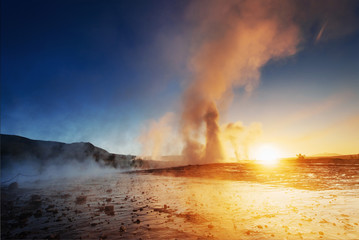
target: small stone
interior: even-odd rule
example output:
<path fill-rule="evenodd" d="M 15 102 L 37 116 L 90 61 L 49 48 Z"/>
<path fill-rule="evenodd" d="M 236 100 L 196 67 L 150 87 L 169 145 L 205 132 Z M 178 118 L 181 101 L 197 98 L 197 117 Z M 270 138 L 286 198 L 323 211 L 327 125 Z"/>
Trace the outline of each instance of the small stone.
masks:
<path fill-rule="evenodd" d="M 42 211 L 41 210 L 37 210 L 34 214 L 34 217 L 37 218 L 42 217 Z"/>
<path fill-rule="evenodd" d="M 75 203 L 78 204 L 82 204 L 86 203 L 87 196 L 85 196 L 81 195 L 81 196 L 76 197 L 76 199 Z"/>
<path fill-rule="evenodd" d="M 107 235 L 102 234 L 99 236 L 99 240 L 102 240 L 107 239 Z"/>
<path fill-rule="evenodd" d="M 36 195 L 32 195 L 31 197 L 30 204 L 34 207 L 40 207 L 42 202 L 41 197 L 42 196 Z"/>
<path fill-rule="evenodd" d="M 112 205 L 108 205 L 110 206 L 106 206 L 105 205 L 104 210 L 107 215 L 114 215 L 114 206 Z"/>
<path fill-rule="evenodd" d="M 59 198 L 66 199 L 68 198 L 72 195 L 68 194 L 64 194 L 59 196 L 61 197 Z"/>
<path fill-rule="evenodd" d="M 60 239 L 60 235 L 58 234 L 52 234 L 46 237 L 48 239 Z"/>

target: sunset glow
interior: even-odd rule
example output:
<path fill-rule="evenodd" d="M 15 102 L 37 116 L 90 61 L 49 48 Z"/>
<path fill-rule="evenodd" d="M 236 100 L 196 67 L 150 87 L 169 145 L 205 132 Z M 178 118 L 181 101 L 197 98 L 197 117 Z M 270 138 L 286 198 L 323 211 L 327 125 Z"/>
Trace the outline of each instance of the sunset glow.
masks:
<path fill-rule="evenodd" d="M 280 157 L 280 153 L 277 147 L 274 146 L 269 144 L 264 144 L 259 147 L 256 153 L 255 158 L 259 163 L 266 165 L 273 165 L 277 163 Z"/>
<path fill-rule="evenodd" d="M 193 239 L 298 240 L 307 239 L 346 240 L 359 239 L 359 2 L 352 0 L 135 0 L 106 1 L 96 0 L 1 0 L 1 60 L 0 117 L 1 239 Z"/>

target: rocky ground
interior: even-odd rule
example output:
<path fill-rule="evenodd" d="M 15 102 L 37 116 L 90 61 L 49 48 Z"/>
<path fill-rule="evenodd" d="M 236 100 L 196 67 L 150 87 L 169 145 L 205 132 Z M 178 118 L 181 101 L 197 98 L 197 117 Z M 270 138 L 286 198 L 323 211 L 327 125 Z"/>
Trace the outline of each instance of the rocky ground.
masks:
<path fill-rule="evenodd" d="M 113 173 L 92 178 L 64 179 L 15 184 L 1 187 L 1 239 L 179 239 L 350 239 L 359 239 L 359 204 L 357 188 L 347 189 L 311 190 L 282 186 L 275 186 L 256 182 L 210 179 L 202 177 L 182 176 L 173 176 L 144 172 L 140 173 Z"/>

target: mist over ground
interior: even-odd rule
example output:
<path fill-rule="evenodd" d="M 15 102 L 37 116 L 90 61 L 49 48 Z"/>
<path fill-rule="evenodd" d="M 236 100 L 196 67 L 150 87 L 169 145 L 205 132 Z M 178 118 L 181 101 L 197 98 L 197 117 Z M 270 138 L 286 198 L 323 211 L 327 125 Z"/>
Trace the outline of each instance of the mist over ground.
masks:
<path fill-rule="evenodd" d="M 1 183 L 11 183 L 12 181 L 25 182 L 39 180 L 63 178 L 76 177 L 93 177 L 117 171 L 127 171 L 133 169 L 155 166 L 155 162 L 149 161 L 145 162 L 132 155 L 123 155 L 110 153 L 87 142 L 73 143 L 69 144 L 49 141 L 34 140 L 18 136 L 1 134 Z"/>
<path fill-rule="evenodd" d="M 212 239 L 275 240 L 332 239 L 359 239 L 359 107 L 359 67 L 359 1 L 351 0 L 170 0 L 73 1 L 63 0 L 1 0 L 1 102 L 1 239 Z M 338 153 L 316 156 L 320 152 Z"/>

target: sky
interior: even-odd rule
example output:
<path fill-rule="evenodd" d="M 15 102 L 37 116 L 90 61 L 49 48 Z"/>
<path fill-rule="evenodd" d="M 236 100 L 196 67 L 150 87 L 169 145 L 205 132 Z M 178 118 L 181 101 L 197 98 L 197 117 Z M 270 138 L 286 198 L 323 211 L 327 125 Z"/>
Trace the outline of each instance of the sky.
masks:
<path fill-rule="evenodd" d="M 212 58 L 201 59 L 202 54 L 213 57 L 232 51 L 230 45 L 221 51 L 222 35 L 231 36 L 232 22 L 236 23 L 237 12 L 233 21 L 208 10 L 219 9 L 200 5 L 202 1 L 112 1 L 78 0 L 74 1 L 14 0 L 1 0 L 1 133 L 19 135 L 34 139 L 68 142 L 90 142 L 111 152 L 127 154 L 153 154 L 156 147 L 156 154 L 179 154 L 186 145 L 182 140 L 184 108 L 189 104 L 184 100 L 189 88 L 199 82 L 198 78 L 205 75 L 202 71 L 213 63 Z M 257 134 L 252 134 L 248 152 L 256 151 L 258 146 L 269 144 L 279 149 L 282 156 L 294 156 L 299 153 L 310 155 L 321 153 L 359 154 L 359 30 L 359 5 L 356 1 L 331 1 L 323 8 L 305 11 L 310 17 L 301 17 L 305 8 L 299 9 L 298 1 L 288 1 L 290 6 L 296 2 L 293 16 L 295 29 L 299 29 L 293 44 L 285 47 L 296 50 L 285 52 L 275 51 L 257 66 L 255 80 L 248 80 L 254 86 L 248 90 L 248 82 L 230 80 L 225 91 L 213 99 L 219 111 L 219 127 L 231 122 L 239 123 L 251 130 L 251 125 L 260 128 Z M 240 41 L 245 34 L 250 41 L 257 36 L 251 36 L 239 28 Z M 247 55 L 233 54 L 232 59 L 246 60 Z M 224 3 L 220 6 L 241 7 L 241 3 Z M 273 40 L 287 37 L 278 30 Z M 153 144 L 152 136 L 162 141 L 160 145 Z M 254 13 L 256 25 L 263 12 L 259 11 L 258 16 Z M 206 46 L 215 47 L 216 51 L 206 50 Z M 244 13 L 238 13 L 240 25 Z M 257 42 L 261 43 L 265 36 L 260 35 Z M 238 141 L 247 146 L 248 141 Z M 266 48 L 272 49 L 271 42 Z M 229 24 L 228 30 L 222 26 Z M 231 59 L 224 54 L 224 59 Z"/>

